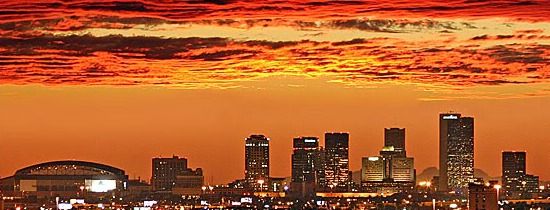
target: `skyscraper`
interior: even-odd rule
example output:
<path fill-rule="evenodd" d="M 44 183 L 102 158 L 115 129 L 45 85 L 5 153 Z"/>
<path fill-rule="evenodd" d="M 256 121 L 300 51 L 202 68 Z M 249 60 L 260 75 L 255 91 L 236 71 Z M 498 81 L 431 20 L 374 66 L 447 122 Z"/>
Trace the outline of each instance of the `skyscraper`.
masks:
<path fill-rule="evenodd" d="M 439 191 L 454 191 L 458 193 L 465 193 L 469 183 L 473 181 L 474 177 L 474 119 L 471 117 L 461 117 L 461 114 L 449 113 L 444 113 L 439 115 L 439 125 L 440 129 L 439 133 L 440 137 L 439 146 L 439 166 L 440 170 Z"/>
<path fill-rule="evenodd" d="M 248 188 L 256 190 L 267 190 L 269 185 L 268 181 L 270 173 L 269 172 L 269 166 L 270 162 L 269 157 L 269 139 L 263 135 L 252 135 L 245 139 L 245 180 Z"/>
<path fill-rule="evenodd" d="M 519 198 L 524 191 L 523 187 L 522 182 L 526 174 L 526 152 L 503 151 L 502 154 L 502 179 L 503 189 L 505 197 Z"/>
<path fill-rule="evenodd" d="M 325 174 L 324 174 L 323 152 L 319 146 L 319 139 L 316 137 L 299 137 L 293 139 L 292 169 L 291 191 L 301 197 L 314 194 L 317 188 L 322 187 L 324 184 Z"/>
<path fill-rule="evenodd" d="M 337 190 L 347 190 L 348 184 L 350 180 L 349 171 L 349 133 L 325 133 L 325 143 L 326 157 L 325 174 L 326 182 L 327 186 Z"/>
<path fill-rule="evenodd" d="M 314 170 L 316 169 L 314 162 L 315 154 L 319 147 L 319 141 L 317 137 L 299 137 L 293 139 L 292 169 L 292 182 L 314 182 L 316 174 Z"/>
<path fill-rule="evenodd" d="M 406 157 L 405 144 L 405 129 L 403 128 L 385 128 L 384 131 L 384 147 L 390 149 L 388 148 L 393 148 L 394 154 L 395 155 L 402 157 Z"/>
<path fill-rule="evenodd" d="M 178 175 L 183 175 L 187 169 L 188 171 L 187 164 L 187 159 L 178 157 L 179 156 L 174 156 L 171 158 L 163 158 L 161 157 L 152 159 L 152 176 L 151 180 L 152 186 L 154 191 L 171 191 L 176 184 L 176 180 Z"/>
<path fill-rule="evenodd" d="M 406 156 L 405 141 L 405 128 L 384 128 L 384 146 L 380 152 L 380 156 L 368 157 L 363 157 L 362 174 L 361 184 L 364 190 L 369 192 L 384 193 L 390 193 L 401 192 L 410 190 L 414 186 L 415 180 L 414 158 Z"/>

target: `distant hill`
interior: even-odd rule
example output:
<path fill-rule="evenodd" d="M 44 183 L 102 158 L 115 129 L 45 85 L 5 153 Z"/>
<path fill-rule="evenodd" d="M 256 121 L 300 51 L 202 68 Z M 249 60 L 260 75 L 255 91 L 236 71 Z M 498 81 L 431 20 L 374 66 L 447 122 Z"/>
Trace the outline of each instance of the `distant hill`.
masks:
<path fill-rule="evenodd" d="M 439 171 L 437 167 L 429 167 L 420 172 L 417 171 L 417 180 L 420 181 L 429 181 L 435 176 L 439 175 Z"/>
<path fill-rule="evenodd" d="M 437 167 L 429 167 L 420 172 L 419 174 L 417 171 L 417 181 L 428 181 L 432 179 L 434 177 L 432 176 L 437 176 L 439 173 L 439 171 Z M 481 169 L 476 169 L 478 168 L 474 169 L 474 177 L 480 177 L 484 179 L 485 181 L 492 180 L 499 180 L 500 182 L 500 177 L 492 177 L 490 176 L 485 172 Z"/>

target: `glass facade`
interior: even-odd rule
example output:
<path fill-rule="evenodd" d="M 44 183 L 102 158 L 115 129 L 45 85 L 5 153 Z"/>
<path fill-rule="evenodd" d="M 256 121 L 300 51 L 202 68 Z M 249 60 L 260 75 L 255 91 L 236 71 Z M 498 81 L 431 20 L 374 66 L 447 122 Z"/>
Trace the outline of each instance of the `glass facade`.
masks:
<path fill-rule="evenodd" d="M 440 114 L 440 178 L 439 189 L 442 191 L 454 191 L 457 193 L 462 194 L 467 192 L 468 184 L 474 181 L 474 119 L 471 117 L 463 117 L 459 114 L 451 113 Z"/>

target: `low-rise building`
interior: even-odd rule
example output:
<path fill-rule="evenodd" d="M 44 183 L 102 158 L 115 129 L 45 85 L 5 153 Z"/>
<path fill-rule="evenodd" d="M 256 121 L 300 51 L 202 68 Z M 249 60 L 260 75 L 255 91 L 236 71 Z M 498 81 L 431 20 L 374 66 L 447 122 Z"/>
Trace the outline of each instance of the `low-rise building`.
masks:
<path fill-rule="evenodd" d="M 497 195 L 497 190 L 492 186 L 487 186 L 482 184 L 478 184 L 470 183 L 468 189 L 468 195 L 469 201 L 468 199 L 469 208 L 467 209 L 474 210 L 498 210 Z"/>
<path fill-rule="evenodd" d="M 66 199 L 77 197 L 88 197 L 93 198 L 119 196 L 127 190 L 128 178 L 123 170 L 107 165 L 90 162 L 69 160 L 71 161 L 56 161 L 37 164 L 16 171 L 14 175 L 6 178 L 0 179 L 0 189 L 4 196 L 10 196 L 28 198 L 35 200 L 59 198 Z"/>

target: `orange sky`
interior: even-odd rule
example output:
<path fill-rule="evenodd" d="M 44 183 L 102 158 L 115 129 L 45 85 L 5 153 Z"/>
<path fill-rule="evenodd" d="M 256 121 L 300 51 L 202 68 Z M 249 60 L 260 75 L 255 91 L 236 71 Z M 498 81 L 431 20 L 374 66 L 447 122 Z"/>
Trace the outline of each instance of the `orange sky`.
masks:
<path fill-rule="evenodd" d="M 272 170 L 275 176 L 289 176 L 290 170 L 291 138 L 302 135 L 322 137 L 325 131 L 346 131 L 351 133 L 351 167 L 357 171 L 361 156 L 376 155 L 382 144 L 383 128 L 394 126 L 407 128 L 408 152 L 415 157 L 418 171 L 437 164 L 437 113 L 453 110 L 476 118 L 476 166 L 495 176 L 500 175 L 500 151 L 505 150 L 528 150 L 528 172 L 550 179 L 548 147 L 550 119 L 550 11 L 547 0 L 503 0 L 475 1 L 453 0 L 391 0 L 369 1 L 297 0 L 289 1 L 199 0 L 184 1 L 102 0 L 61 1 L 57 0 L 29 1 L 0 1 L 0 176 L 10 176 L 16 169 L 35 163 L 59 159 L 82 159 L 110 164 L 123 168 L 132 176 L 150 177 L 150 157 L 177 155 L 188 157 L 192 167 L 202 167 L 215 183 L 227 182 L 243 176 L 243 139 L 253 133 L 262 133 L 272 138 Z"/>
<path fill-rule="evenodd" d="M 550 97 L 537 97 L 509 99 L 418 100 L 430 94 L 418 88 L 408 85 L 388 85 L 378 88 L 346 88 L 339 84 L 331 84 L 316 80 L 292 80 L 303 87 L 289 87 L 285 85 L 288 79 L 271 79 L 257 88 L 218 90 L 189 90 L 158 88 L 86 87 L 0 86 L 0 135 L 2 142 L 0 149 L 0 176 L 9 176 L 17 169 L 39 162 L 63 159 L 84 159 L 114 165 L 126 170 L 131 177 L 150 178 L 150 158 L 156 156 L 169 156 L 173 154 L 188 157 L 191 167 L 203 167 L 209 180 L 213 179 L 214 183 L 222 183 L 243 177 L 244 147 L 243 139 L 252 133 L 263 133 L 271 138 L 272 172 L 274 176 L 289 176 L 290 170 L 291 138 L 302 135 L 322 136 L 325 131 L 346 131 L 351 133 L 350 147 L 351 169 L 359 170 L 361 156 L 375 155 L 382 146 L 384 127 L 397 126 L 407 128 L 407 153 L 414 157 L 418 173 L 427 167 L 437 165 L 438 125 L 437 117 L 439 112 L 454 110 L 476 118 L 475 147 L 475 165 L 493 176 L 500 175 L 500 151 L 505 150 L 526 150 L 528 155 L 528 172 L 538 175 L 544 180 L 550 179 L 548 148 L 548 132 L 550 113 L 544 109 L 550 104 Z M 504 87 L 494 87 L 490 91 L 502 91 Z"/>

